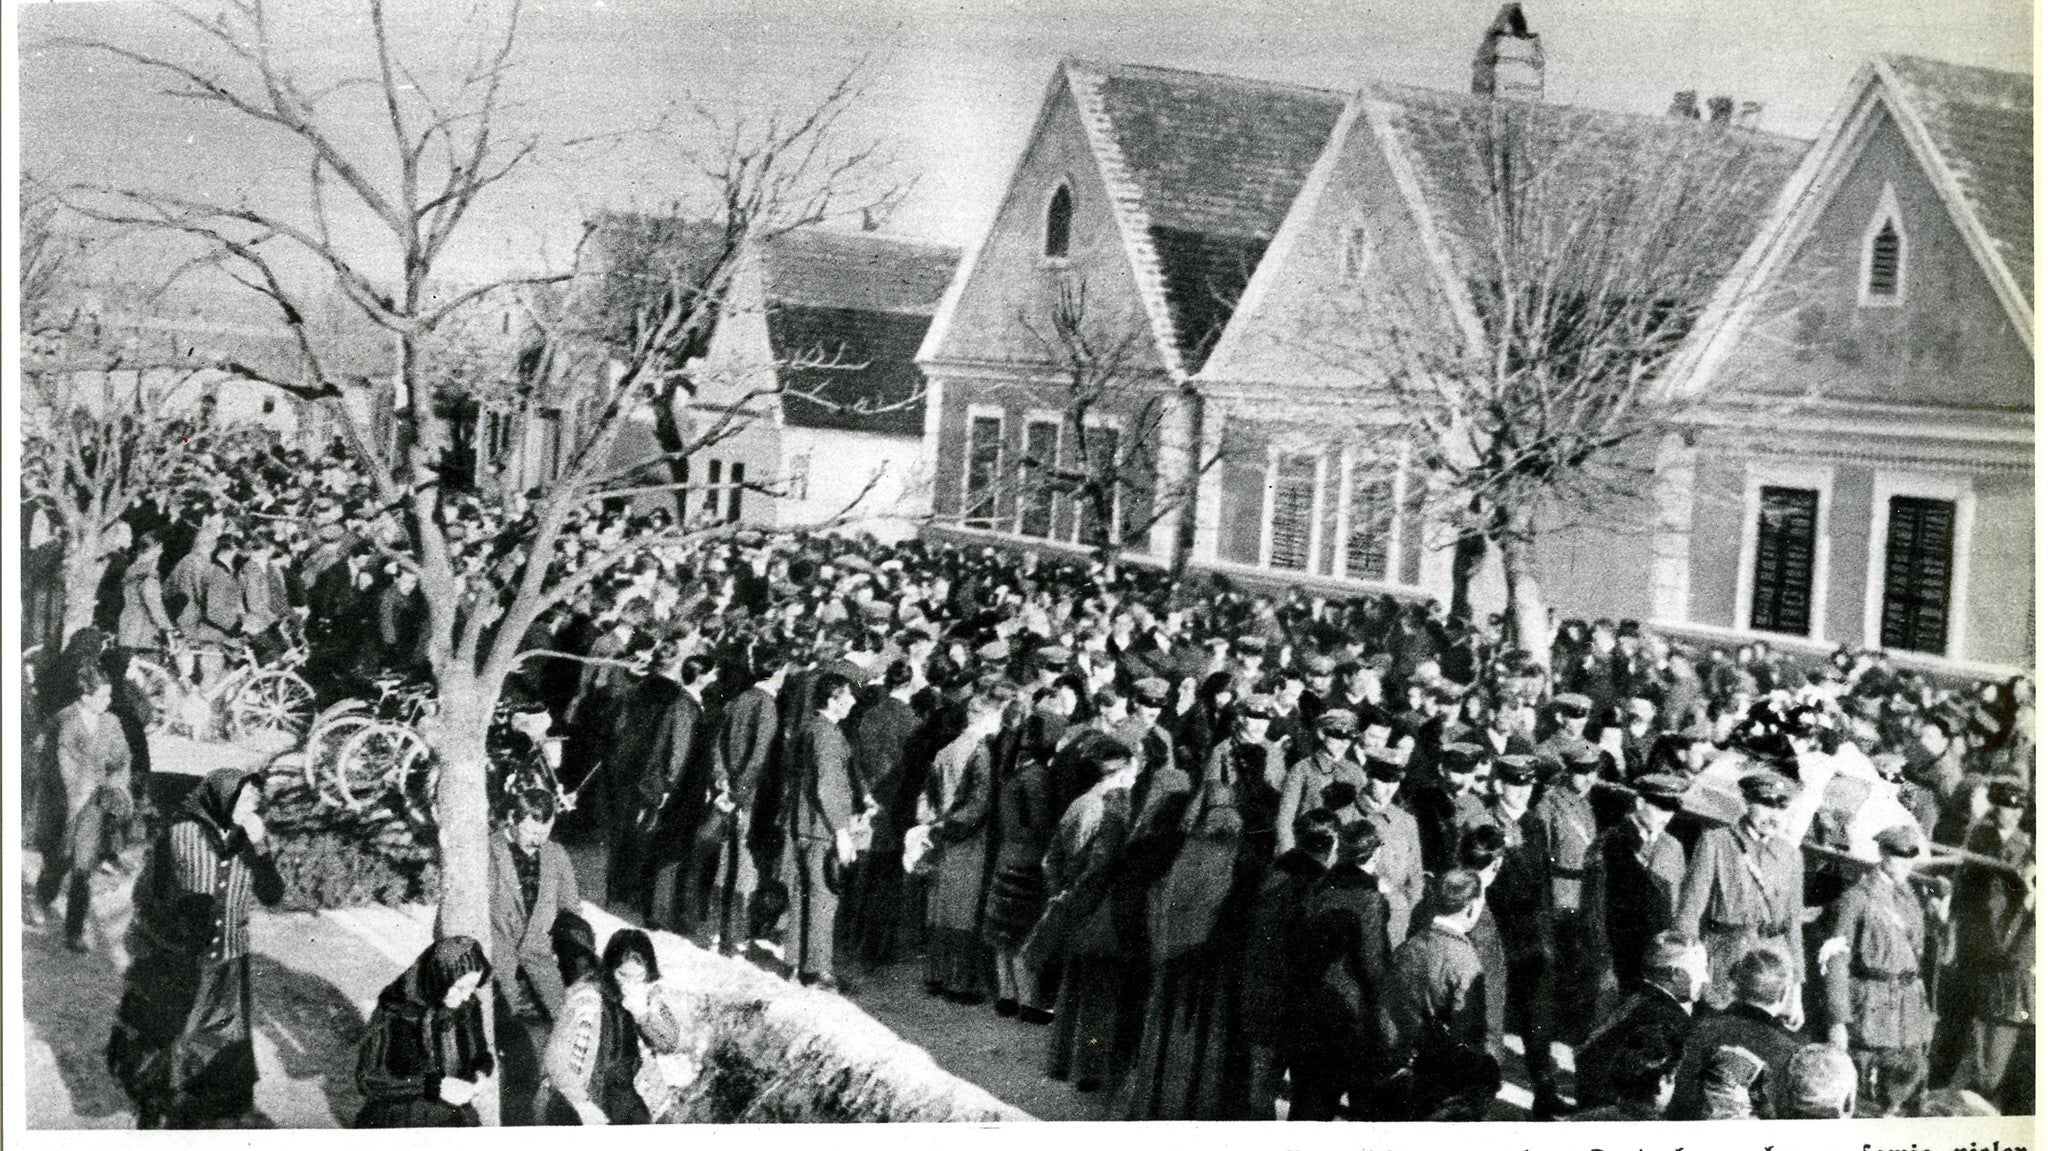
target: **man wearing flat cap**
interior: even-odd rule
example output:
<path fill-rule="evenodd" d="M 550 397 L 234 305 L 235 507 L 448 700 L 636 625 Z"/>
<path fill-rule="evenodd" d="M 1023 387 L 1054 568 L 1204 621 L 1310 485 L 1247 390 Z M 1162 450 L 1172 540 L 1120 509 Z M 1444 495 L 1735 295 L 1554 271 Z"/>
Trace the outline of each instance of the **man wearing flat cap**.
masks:
<path fill-rule="evenodd" d="M 1603 1006 L 1615 989 L 1611 967 L 1605 957 L 1600 908 L 1587 905 L 1584 881 L 1589 858 L 1598 834 L 1590 794 L 1601 762 L 1597 751 L 1589 746 L 1568 752 L 1564 771 L 1546 787 L 1534 807 L 1534 831 L 1540 835 L 1538 850 L 1547 867 L 1559 986 L 1584 989 L 1589 995 L 1596 992 Z M 1582 1040 L 1594 1016 L 1592 1010 L 1565 1014 L 1560 1019 L 1560 1038 L 1568 1043 Z"/>
<path fill-rule="evenodd" d="M 1334 702 L 1337 695 L 1336 678 L 1337 663 L 1332 657 L 1318 652 L 1307 655 L 1300 664 L 1304 687 L 1297 704 L 1297 716 L 1304 730 L 1312 730 L 1315 723 L 1324 710 Z"/>
<path fill-rule="evenodd" d="M 1410 781 L 1406 802 L 1416 818 L 1421 838 L 1425 870 L 1438 874 L 1454 865 L 1460 828 L 1480 819 L 1484 812 L 1478 777 L 1482 748 L 1470 743 L 1454 742 L 1439 747 L 1435 759 L 1438 778 Z"/>
<path fill-rule="evenodd" d="M 1133 686 L 1130 701 L 1130 715 L 1108 733 L 1129 748 L 1143 765 L 1146 761 L 1148 741 L 1166 749 L 1167 761 L 1163 766 L 1174 766 L 1172 753 L 1175 742 L 1160 722 L 1169 701 L 1170 687 L 1163 678 L 1148 676 L 1138 680 Z"/>
<path fill-rule="evenodd" d="M 1395 801 L 1406 778 L 1410 754 L 1405 747 L 1365 747 L 1364 760 L 1367 782 L 1358 794 L 1354 807 L 1364 821 L 1374 826 L 1381 843 L 1375 867 L 1388 904 L 1387 925 L 1390 947 L 1398 945 L 1407 938 L 1411 917 L 1425 894 L 1427 878 L 1423 862 L 1419 825 L 1413 815 Z"/>
<path fill-rule="evenodd" d="M 1586 858 L 1587 872 L 1581 886 L 1581 902 L 1598 920 L 1603 964 L 1611 966 L 1618 986 L 1627 988 L 1643 978 L 1641 961 L 1654 936 L 1674 925 L 1679 894 L 1686 876 L 1686 853 L 1669 828 L 1687 790 L 1687 781 L 1675 775 L 1654 772 L 1635 781 L 1631 811 L 1618 823 L 1604 832 Z"/>
<path fill-rule="evenodd" d="M 1877 833 L 1880 862 L 1837 900 L 1828 939 L 1820 948 L 1821 968 L 1827 991 L 1825 1019 L 1830 1043 L 1849 1052 L 1864 1083 L 1875 1082 L 1872 1070 L 1880 1064 L 1911 1069 L 1898 1083 L 1899 1098 L 1884 1092 L 1865 1101 L 1875 1115 L 1907 1114 L 1926 1086 L 1927 1048 L 1933 1037 L 1935 1018 L 1921 972 L 1932 944 L 1937 964 L 1953 957 L 1948 929 L 1949 897 L 1945 887 L 1923 899 L 1909 881 L 1916 861 L 1926 852 L 1923 834 L 1916 824 L 1902 824 Z"/>
<path fill-rule="evenodd" d="M 1318 719 L 1315 749 L 1291 765 L 1282 789 L 1277 819 L 1278 849 L 1283 853 L 1293 847 L 1291 832 L 1294 819 L 1302 810 L 1315 806 L 1324 789 L 1335 783 L 1347 783 L 1355 793 L 1363 790 L 1366 783 L 1365 771 L 1350 754 L 1357 732 L 1357 717 L 1348 710 L 1333 707 Z"/>
<path fill-rule="evenodd" d="M 1583 694 L 1569 692 L 1558 695 L 1550 703 L 1547 729 L 1534 751 L 1540 757 L 1560 766 L 1576 748 L 1593 746 L 1584 734 L 1590 720 L 1592 705 L 1591 700 Z"/>
<path fill-rule="evenodd" d="M 1785 810 L 1798 787 L 1792 780 L 1770 768 L 1760 768 L 1739 782 L 1746 813 L 1734 826 L 1710 828 L 1699 836 L 1680 895 L 1675 926 L 1708 947 L 1711 981 L 1706 1002 L 1720 1010 L 1733 996 L 1730 974 L 1737 959 L 1759 946 L 1785 956 L 1795 982 L 1803 982 L 1804 960 L 1802 933 L 1804 867 L 1800 849 L 1786 826 Z"/>

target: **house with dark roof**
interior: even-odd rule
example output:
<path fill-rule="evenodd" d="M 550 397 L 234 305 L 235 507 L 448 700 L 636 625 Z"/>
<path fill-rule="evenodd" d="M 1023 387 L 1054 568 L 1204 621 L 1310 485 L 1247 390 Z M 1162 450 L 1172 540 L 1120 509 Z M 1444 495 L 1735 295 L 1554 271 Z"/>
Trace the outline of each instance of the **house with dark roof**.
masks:
<path fill-rule="evenodd" d="M 692 515 L 765 527 L 798 527 L 835 521 L 889 538 L 911 534 L 929 509 L 929 477 L 923 461 L 925 387 L 914 358 L 959 259 L 953 248 L 874 233 L 805 228 L 783 234 L 740 253 L 716 322 L 686 367 L 697 391 L 679 414 L 683 426 L 719 430 L 688 462 Z M 685 274 L 714 257 L 725 238 L 708 224 L 650 217 L 611 216 L 597 222 L 601 243 L 646 249 L 637 258 Z M 660 454 L 654 412 L 637 412 L 618 449 L 621 463 Z"/>
<path fill-rule="evenodd" d="M 1673 380 L 1702 398 L 1666 458 L 1667 520 L 1656 552 L 1653 617 L 1666 628 L 1821 649 L 1840 644 L 1892 650 L 1900 659 L 1995 673 L 2033 664 L 2034 518 L 2033 86 L 2031 76 L 1889 55 L 1864 66 L 1783 193 Z"/>
<path fill-rule="evenodd" d="M 1791 379 L 1825 357 L 1770 354 L 1739 336 L 1756 300 L 1807 299 L 1808 283 L 1763 282 L 1764 253 L 1784 246 L 1794 202 L 1844 128 L 1838 123 L 1818 146 L 1756 129 L 1755 108 L 1717 98 L 1711 117 L 1638 115 L 1543 104 L 1541 42 L 1513 4 L 1482 36 L 1469 92 L 1374 83 L 1346 92 L 1133 65 L 1061 64 L 989 233 L 963 264 L 919 356 L 929 381 L 927 436 L 935 480 L 935 531 L 1056 549 L 1080 546 L 1079 514 L 1041 515 L 1021 474 L 1036 461 L 1074 452 L 1073 436 L 1045 398 L 1060 369 L 1033 324 L 1078 282 L 1101 319 L 1143 337 L 1130 365 L 1134 388 L 1172 397 L 1176 417 L 1159 430 L 1160 490 L 1191 483 L 1186 524 L 1163 519 L 1127 550 L 1163 563 L 1184 545 L 1192 565 L 1260 582 L 1451 598 L 1453 537 L 1423 506 L 1427 475 L 1402 452 L 1406 414 L 1328 356 L 1329 300 L 1380 286 L 1426 301 L 1434 324 L 1470 332 L 1479 322 L 1473 290 L 1491 242 L 1469 173 L 1467 121 L 1506 99 L 1528 108 L 1523 124 L 1573 141 L 1576 162 L 1614 168 L 1651 155 L 1691 155 L 1725 182 L 1728 224 L 1708 246 L 1708 311 L 1660 385 L 1711 389 L 1698 421 L 1626 448 L 1643 475 L 1661 474 L 1652 496 L 1610 520 L 1550 524 L 1539 542 L 1540 579 L 1560 616 L 1632 618 L 1746 634 L 1734 618 L 1733 570 L 1758 562 L 1737 548 L 1742 484 L 1718 505 L 1699 477 L 1724 466 L 1708 442 L 1747 418 L 1748 438 L 1770 440 L 1789 406 L 1808 416 L 1839 410 L 1900 437 L 1927 424 L 1910 406 L 1879 413 L 1844 380 Z M 2008 246 L 2030 254 L 2029 205 L 2030 150 L 2023 139 L 2006 159 L 1950 157 L 1939 203 L 2021 229 Z M 1958 342 L 2007 340 L 2031 306 L 2007 289 L 2031 275 L 1984 223 L 1981 243 L 1953 227 L 1967 251 L 2007 261 L 1985 289 L 2011 322 L 2003 329 L 1895 310 L 1880 322 Z M 1977 88 L 1961 85 L 1920 122 L 1941 122 L 1949 148 L 1993 153 L 2015 144 L 1986 119 Z M 1974 71 L 1891 60 L 1873 67 L 1901 105 L 1936 82 L 1904 78 Z M 1725 369 L 1744 345 L 1758 358 L 1751 375 L 1779 375 L 1776 400 L 1744 404 Z M 1504 602 L 1497 562 L 1472 579 L 1473 605 L 1484 611 Z M 2031 378 L 2031 344 L 1993 352 L 2007 381 Z M 2010 663 L 1964 632 L 1936 655 Z M 2030 442 L 2030 405 L 2001 414 L 2017 452 Z M 1868 629 L 1811 631 L 1810 642 L 1861 642 Z M 1998 545 L 2008 557 L 2031 556 L 2031 530 Z M 1878 341 L 1873 320 L 1846 314 L 1841 323 Z M 1860 355 L 1833 333 L 1815 340 L 1852 358 Z M 2031 582 L 2031 559 L 1998 585 Z M 1799 456 L 1816 443 L 1787 441 L 1777 455 Z M 1830 577 L 1868 587 L 1838 563 Z M 2012 479 L 2022 507 L 2030 477 Z"/>

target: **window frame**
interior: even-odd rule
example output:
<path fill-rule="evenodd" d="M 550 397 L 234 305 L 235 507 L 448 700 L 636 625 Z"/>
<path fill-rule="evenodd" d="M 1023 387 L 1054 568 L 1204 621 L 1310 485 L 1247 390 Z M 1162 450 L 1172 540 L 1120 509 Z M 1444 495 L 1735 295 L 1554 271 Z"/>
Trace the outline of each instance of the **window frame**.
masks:
<path fill-rule="evenodd" d="M 1089 412 L 1083 415 L 1080 435 L 1085 437 L 1090 428 L 1107 428 L 1115 432 L 1117 437 L 1116 455 L 1126 452 L 1121 417 L 1112 414 Z M 1094 547 L 1082 539 L 1086 510 L 1082 499 L 1070 498 L 1071 512 L 1069 530 L 1063 535 L 1056 534 L 1053 538 L 1082 547 Z M 1122 512 L 1123 483 L 1119 482 L 1113 487 L 1110 523 L 1106 526 L 1108 537 L 1121 551 L 1124 546 Z M 1121 459 L 1116 461 L 1116 471 L 1121 475 Z M 1077 444 L 1077 453 L 1082 447 Z"/>
<path fill-rule="evenodd" d="M 1907 274 L 1910 266 L 1911 243 L 1902 218 L 1894 187 L 1887 182 L 1881 191 L 1877 205 L 1862 235 L 1859 260 L 1858 301 L 1860 307 L 1893 308 L 1902 306 L 1906 293 Z M 1874 247 L 1877 237 L 1888 223 L 1897 237 L 1897 250 L 1893 288 L 1891 294 L 1876 294 L 1871 291 L 1871 277 L 1874 265 Z"/>
<path fill-rule="evenodd" d="M 1046 193 L 1040 205 L 1038 256 L 1042 265 L 1047 267 L 1064 268 L 1071 263 L 1073 244 L 1073 228 L 1076 211 L 1076 199 L 1071 180 L 1061 177 Z M 1053 207 L 1062 193 L 1066 195 L 1066 216 L 1061 237 L 1061 250 L 1058 254 L 1051 251 Z"/>
<path fill-rule="evenodd" d="M 1836 470 L 1834 466 L 1751 461 L 1745 468 L 1742 533 L 1736 580 L 1733 629 L 1760 638 L 1799 638 L 1821 642 L 1825 636 L 1831 568 L 1831 516 Z M 1808 630 L 1804 635 L 1758 630 L 1751 626 L 1755 595 L 1755 576 L 1762 491 L 1766 486 L 1811 490 L 1816 493 L 1813 560 L 1810 573 Z"/>
<path fill-rule="evenodd" d="M 1007 446 L 1008 414 L 1002 406 L 986 404 L 969 404 L 963 416 L 959 519 L 962 526 L 982 530 L 997 530 L 1002 521 L 1000 513 L 1000 486 Z M 991 498 L 989 513 L 985 522 L 976 523 L 970 513 L 973 503 L 972 475 L 974 464 L 974 427 L 979 419 L 993 418 L 997 423 L 995 460 L 990 470 Z"/>
<path fill-rule="evenodd" d="M 1320 553 L 1330 454 L 1326 447 L 1320 450 L 1298 450 L 1278 445 L 1269 445 L 1265 488 L 1263 502 L 1259 567 L 1264 570 L 1293 572 L 1303 576 L 1316 576 L 1316 560 Z M 1301 568 L 1278 568 L 1273 564 L 1274 520 L 1282 458 L 1313 459 L 1314 466 L 1304 564 Z"/>
<path fill-rule="evenodd" d="M 1065 448 L 1064 428 L 1066 422 L 1059 411 L 1047 409 L 1032 409 L 1021 414 L 1021 433 L 1018 457 L 1013 466 L 1016 471 L 1018 496 L 1013 516 L 1013 534 L 1030 539 L 1061 540 L 1060 524 L 1061 498 L 1058 492 L 1048 492 L 1046 496 L 1046 533 L 1042 536 L 1030 534 L 1024 530 L 1026 484 L 1024 461 L 1029 449 L 1031 431 L 1034 427 L 1051 426 L 1053 430 L 1053 456 L 1050 466 L 1055 469 L 1061 466 Z"/>
<path fill-rule="evenodd" d="M 1342 447 L 1337 455 L 1340 472 L 1337 514 L 1338 533 L 1332 553 L 1331 575 L 1335 578 L 1405 586 L 1400 579 L 1401 560 L 1409 471 L 1410 445 L 1403 443 L 1392 466 L 1392 513 L 1386 548 L 1386 566 L 1384 575 L 1360 575 L 1349 571 L 1348 557 L 1357 471 L 1368 464 L 1351 446 Z"/>

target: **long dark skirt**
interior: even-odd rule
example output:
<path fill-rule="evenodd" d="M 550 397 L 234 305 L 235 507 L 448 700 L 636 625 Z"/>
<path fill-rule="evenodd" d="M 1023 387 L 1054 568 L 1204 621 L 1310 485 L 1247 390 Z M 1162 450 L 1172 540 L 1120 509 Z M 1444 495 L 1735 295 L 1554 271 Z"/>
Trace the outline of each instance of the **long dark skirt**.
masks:
<path fill-rule="evenodd" d="M 1046 1073 L 1050 1078 L 1074 1081 L 1077 1086 L 1114 1086 L 1126 1065 L 1136 1036 L 1139 1014 L 1132 987 L 1132 966 L 1119 958 L 1098 956 L 1071 956 L 1063 961 L 1054 1021 L 1049 1028 Z"/>
<path fill-rule="evenodd" d="M 251 1028 L 251 990 L 246 956 L 212 963 L 172 952 L 136 951 L 107 1051 L 109 1069 L 135 1102 L 142 1119 L 169 1128 L 197 1128 L 237 1118 L 251 1111 L 257 1076 Z"/>
<path fill-rule="evenodd" d="M 1126 1119 L 1197 1120 L 1232 1120 L 1248 1118 L 1249 1048 L 1244 1041 L 1238 1013 L 1240 965 L 1223 961 L 1215 947 L 1202 947 L 1168 962 L 1151 980 L 1137 1049 L 1123 1091 L 1123 1114 Z"/>
<path fill-rule="evenodd" d="M 945 993 L 963 997 L 985 997 L 989 991 L 993 972 L 992 959 L 987 945 L 977 932 L 929 925 L 926 941 L 926 981 Z"/>
<path fill-rule="evenodd" d="M 480 1127 L 480 1118 L 473 1105 L 456 1106 L 422 1097 L 373 1100 L 363 1105 L 354 1122 L 355 1128 Z"/>

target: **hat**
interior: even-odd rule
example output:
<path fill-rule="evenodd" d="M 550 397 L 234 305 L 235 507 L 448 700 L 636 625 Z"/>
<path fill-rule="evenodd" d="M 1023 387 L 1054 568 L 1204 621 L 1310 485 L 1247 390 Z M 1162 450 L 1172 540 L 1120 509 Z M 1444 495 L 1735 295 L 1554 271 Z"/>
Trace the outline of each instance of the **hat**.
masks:
<path fill-rule="evenodd" d="M 1378 746 L 1369 746 L 1365 752 L 1365 767 L 1370 778 L 1385 781 L 1398 781 L 1404 779 L 1407 773 L 1410 754 L 1406 748 Z"/>
<path fill-rule="evenodd" d="M 1001 639 L 996 639 L 976 649 L 974 653 L 979 660 L 988 663 L 1000 663 L 1008 660 L 1010 654 L 1007 642 Z"/>
<path fill-rule="evenodd" d="M 1576 772 L 1595 771 L 1600 767 L 1604 757 L 1600 749 L 1592 743 L 1582 740 L 1576 740 L 1565 745 L 1561 758 L 1563 765 Z"/>
<path fill-rule="evenodd" d="M 1278 718 L 1280 712 L 1277 702 L 1272 696 L 1263 693 L 1246 696 L 1238 705 L 1238 714 L 1244 718 L 1260 718 L 1269 720 Z"/>
<path fill-rule="evenodd" d="M 1797 786 L 1784 776 L 1772 771 L 1765 770 L 1754 772 L 1742 778 L 1739 787 L 1746 803 L 1781 808 L 1788 806 Z"/>
<path fill-rule="evenodd" d="M 1357 801 L 1357 786 L 1347 780 L 1339 779 L 1325 785 L 1320 790 L 1318 797 L 1321 807 L 1334 810 L 1348 808 Z"/>
<path fill-rule="evenodd" d="M 1338 855 L 1339 861 L 1356 864 L 1366 862 L 1380 848 L 1382 840 L 1376 825 L 1371 820 L 1361 819 L 1343 825 L 1338 834 L 1339 849 Z"/>
<path fill-rule="evenodd" d="M 1655 806 L 1676 811 L 1689 788 L 1689 783 L 1682 777 L 1666 773 L 1650 773 L 1637 778 L 1632 785 L 1640 797 Z"/>
<path fill-rule="evenodd" d="M 1040 646 L 1033 653 L 1033 657 L 1040 668 L 1049 670 L 1064 667 L 1071 659 L 1070 653 L 1064 648 L 1049 643 Z"/>
<path fill-rule="evenodd" d="M 1355 712 L 1344 708 L 1331 708 L 1320 715 L 1317 720 L 1317 729 L 1319 733 L 1326 736 L 1347 739 L 1354 738 L 1358 730 L 1358 718 Z"/>
<path fill-rule="evenodd" d="M 863 608 L 863 613 L 869 620 L 879 623 L 884 623 L 890 620 L 895 610 L 894 605 L 887 601 L 875 600 L 867 603 Z"/>
<path fill-rule="evenodd" d="M 1593 705 L 1589 697 L 1579 693 L 1565 693 L 1556 696 L 1553 702 L 1555 709 L 1562 713 L 1578 717 L 1590 715 Z"/>
<path fill-rule="evenodd" d="M 1910 858 L 1920 856 L 1924 850 L 1919 827 L 1915 824 L 1902 824 L 1881 830 L 1874 838 L 1879 851 L 1885 856 Z"/>
<path fill-rule="evenodd" d="M 1155 676 L 1148 676 L 1137 681 L 1133 688 L 1133 697 L 1139 705 L 1162 709 L 1166 704 L 1169 688 L 1165 680 Z"/>
<path fill-rule="evenodd" d="M 1308 656 L 1303 662 L 1303 669 L 1305 674 L 1309 676 L 1328 676 L 1334 674 L 1337 665 L 1333 658 L 1325 654 L 1318 653 Z"/>
<path fill-rule="evenodd" d="M 1439 749 L 1439 757 L 1445 769 L 1457 773 L 1462 773 L 1474 770 L 1483 754 L 1482 749 L 1477 745 L 1465 742 L 1450 742 L 1442 745 Z"/>
<path fill-rule="evenodd" d="M 1264 636 L 1253 634 L 1238 637 L 1235 641 L 1233 647 L 1239 654 L 1256 654 L 1263 655 L 1267 649 L 1268 644 Z"/>
<path fill-rule="evenodd" d="M 1512 784 L 1529 784 L 1535 781 L 1537 773 L 1537 762 L 1534 756 L 1523 754 L 1507 754 L 1496 758 L 1495 778 L 1502 782 Z"/>
<path fill-rule="evenodd" d="M 1826 1043 L 1808 1044 L 1794 1054 L 1784 1073 L 1789 1117 L 1837 1114 L 1844 1100 L 1853 1100 L 1857 1088 L 1858 1072 L 1847 1054 Z"/>
<path fill-rule="evenodd" d="M 1993 806 L 2020 810 L 2026 806 L 2027 796 L 2024 784 L 2016 780 L 2003 779 L 1991 781 L 1987 789 L 1987 798 Z"/>

